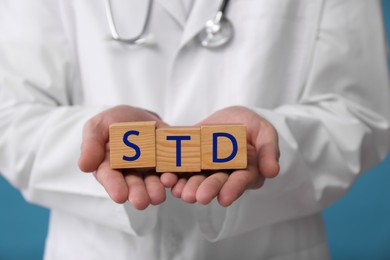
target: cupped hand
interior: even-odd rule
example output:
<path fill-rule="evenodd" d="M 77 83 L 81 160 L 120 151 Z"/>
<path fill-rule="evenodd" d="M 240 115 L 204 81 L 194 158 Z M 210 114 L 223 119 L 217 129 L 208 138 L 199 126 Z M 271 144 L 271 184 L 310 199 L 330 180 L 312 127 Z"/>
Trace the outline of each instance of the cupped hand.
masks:
<path fill-rule="evenodd" d="M 172 181 L 174 178 L 171 174 L 165 173 L 161 175 L 161 182 L 167 187 L 171 187 L 173 195 L 189 203 L 194 203 L 209 204 L 216 196 L 221 206 L 229 206 L 243 194 L 247 189 L 259 189 L 264 183 L 266 178 L 273 178 L 279 173 L 279 157 L 278 136 L 274 127 L 265 119 L 253 111 L 247 108 L 238 106 L 221 109 L 197 125 L 216 124 L 245 124 L 247 129 L 248 168 L 241 170 L 237 170 L 230 172 L 225 171 L 209 172 L 203 172 L 198 174 L 186 175 L 178 175 L 178 180 Z"/>
<path fill-rule="evenodd" d="M 145 209 L 150 204 L 154 205 L 161 204 L 166 198 L 164 185 L 161 183 L 159 175 L 153 171 L 147 172 L 139 172 L 132 170 L 116 170 L 111 168 L 109 160 L 109 128 L 110 124 L 120 122 L 153 121 L 157 121 L 157 127 L 167 126 L 156 114 L 139 108 L 123 105 L 109 109 L 98 114 L 86 122 L 83 131 L 83 135 L 81 148 L 81 152 L 78 164 L 80 169 L 84 172 L 94 172 L 95 177 L 104 188 L 111 198 L 113 200 L 118 203 L 125 203 L 128 199 L 136 209 Z M 175 183 L 176 179 L 171 180 L 173 176 L 166 178 L 167 183 Z"/>

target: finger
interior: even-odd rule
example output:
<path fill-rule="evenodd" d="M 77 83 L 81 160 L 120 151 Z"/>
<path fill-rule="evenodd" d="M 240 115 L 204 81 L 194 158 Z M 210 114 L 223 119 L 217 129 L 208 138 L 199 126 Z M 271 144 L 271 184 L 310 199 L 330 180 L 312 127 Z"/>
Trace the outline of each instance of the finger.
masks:
<path fill-rule="evenodd" d="M 176 184 L 178 180 L 178 176 L 176 174 L 172 173 L 162 173 L 160 177 L 161 183 L 163 184 L 165 188 L 171 188 Z"/>
<path fill-rule="evenodd" d="M 181 196 L 183 189 L 184 188 L 187 181 L 188 180 L 184 178 L 180 178 L 177 182 L 173 187 L 171 190 L 172 195 L 177 198 L 181 198 Z"/>
<path fill-rule="evenodd" d="M 104 160 L 106 151 L 105 150 L 106 143 L 108 140 L 108 133 L 106 129 L 107 128 L 98 117 L 94 117 L 86 123 L 83 129 L 83 136 L 81 148 L 81 152 L 80 157 L 78 163 L 80 170 L 84 172 L 92 172 L 96 170 L 102 162 Z"/>
<path fill-rule="evenodd" d="M 129 191 L 128 186 L 123 175 L 121 171 L 114 170 L 110 168 L 108 161 L 102 163 L 95 173 L 95 176 L 98 181 L 105 189 L 113 201 L 117 203 L 123 203 L 127 201 Z"/>
<path fill-rule="evenodd" d="M 143 177 L 140 173 L 133 172 L 125 174 L 125 179 L 129 189 L 128 199 L 131 204 L 138 210 L 142 210 L 148 207 L 151 201 L 146 188 Z"/>
<path fill-rule="evenodd" d="M 280 167 L 278 162 L 279 158 L 279 149 L 277 144 L 270 142 L 272 143 L 268 143 L 261 145 L 257 152 L 258 154 L 258 168 L 260 172 L 264 177 L 269 178 L 274 178 L 279 173 Z"/>
<path fill-rule="evenodd" d="M 201 184 L 197 190 L 196 195 L 196 200 L 200 203 L 205 205 L 210 203 L 219 193 L 226 182 L 228 180 L 229 176 L 226 172 L 218 172 L 211 175 L 204 180 Z"/>
<path fill-rule="evenodd" d="M 226 207 L 231 205 L 235 201 L 248 189 L 249 189 L 253 182 L 251 177 L 248 178 L 248 176 L 253 174 L 246 170 L 240 170 L 231 174 L 228 180 L 222 188 L 218 196 L 218 201 L 220 205 Z M 264 182 L 264 178 L 260 177 L 262 181 L 256 181 L 256 183 L 261 183 L 256 186 L 260 188 Z M 259 172 L 256 174 L 260 176 Z"/>
<path fill-rule="evenodd" d="M 258 168 L 260 172 L 264 177 L 268 178 L 272 178 L 278 175 L 280 169 L 279 165 L 279 161 L 280 153 L 278 141 L 278 135 L 276 129 L 270 124 L 263 124 L 255 140 L 257 156 Z"/>
<path fill-rule="evenodd" d="M 197 174 L 192 176 L 191 176 L 183 188 L 181 195 L 182 200 L 188 203 L 194 203 L 197 201 L 196 198 L 196 193 L 198 189 L 198 188 L 201 184 L 206 178 L 207 177 L 201 174 Z"/>
<path fill-rule="evenodd" d="M 218 196 L 218 200 L 221 205 L 226 207 L 232 204 L 236 200 L 243 194 L 245 190 L 250 189 L 256 189 L 261 187 L 264 183 L 264 178 L 258 170 L 258 167 L 256 159 L 256 154 L 252 146 L 248 146 L 248 165 L 247 169 L 241 170 L 237 170 L 230 174 L 229 178 L 224 185 L 221 190 Z"/>
<path fill-rule="evenodd" d="M 153 205 L 157 205 L 160 204 L 165 201 L 166 197 L 165 191 L 165 187 L 163 185 L 160 180 L 160 177 L 154 174 L 147 174 L 144 178 L 144 180 L 148 194 L 150 199 L 150 203 Z"/>

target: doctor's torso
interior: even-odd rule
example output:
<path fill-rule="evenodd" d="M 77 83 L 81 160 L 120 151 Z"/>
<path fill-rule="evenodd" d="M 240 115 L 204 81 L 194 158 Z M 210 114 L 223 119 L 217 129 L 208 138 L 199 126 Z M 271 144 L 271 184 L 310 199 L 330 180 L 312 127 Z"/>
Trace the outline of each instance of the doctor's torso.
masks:
<path fill-rule="evenodd" d="M 228 45 L 215 49 L 204 49 L 195 38 L 208 19 L 213 18 L 219 6 L 219 1 L 196 0 L 187 13 L 180 1 L 158 0 L 154 2 L 147 32 L 153 35 L 154 43 L 141 46 L 132 46 L 108 40 L 109 32 L 104 9 L 103 1 L 63 1 L 64 27 L 66 34 L 74 48 L 84 99 L 79 101 L 87 105 L 107 105 L 128 104 L 142 107 L 156 112 L 171 124 L 191 125 L 204 118 L 216 110 L 231 105 L 244 105 L 250 107 L 274 108 L 287 103 L 295 103 L 301 93 L 313 47 L 313 34 L 319 9 L 318 1 L 294 1 L 280 0 L 266 1 L 234 0 L 230 1 L 226 15 L 232 22 L 234 29 L 234 37 Z M 113 0 L 113 12 L 118 30 L 124 35 L 132 36 L 140 31 L 145 21 L 147 1 L 138 2 L 134 1 L 124 7 L 116 7 Z"/>

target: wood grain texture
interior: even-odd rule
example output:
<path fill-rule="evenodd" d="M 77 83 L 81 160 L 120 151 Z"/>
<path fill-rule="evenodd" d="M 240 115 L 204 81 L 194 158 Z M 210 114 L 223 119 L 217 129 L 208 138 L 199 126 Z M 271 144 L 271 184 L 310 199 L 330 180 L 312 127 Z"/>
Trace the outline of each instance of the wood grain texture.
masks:
<path fill-rule="evenodd" d="M 139 122 L 117 123 L 111 125 L 109 130 L 110 146 L 110 164 L 113 169 L 138 168 L 156 167 L 156 153 L 155 136 L 156 122 L 152 121 L 148 121 L 146 122 Z M 137 147 L 139 147 L 138 155 L 137 152 Z M 129 131 L 134 131 L 130 133 Z"/>
<path fill-rule="evenodd" d="M 202 170 L 211 170 L 234 169 L 243 169 L 247 168 L 247 146 L 246 127 L 243 125 L 205 125 L 201 127 L 201 166 Z M 231 139 L 235 139 L 237 147 L 235 156 L 233 156 L 234 146 L 235 141 Z M 229 161 L 229 156 L 233 158 Z M 224 159 L 228 160 L 225 163 Z"/>
<path fill-rule="evenodd" d="M 200 153 L 201 149 L 200 148 L 201 143 L 200 140 L 200 127 L 171 127 L 169 128 L 161 128 L 156 130 L 156 159 L 157 163 L 156 172 L 201 172 Z M 180 154 L 178 154 L 178 145 L 180 145 L 181 150 Z M 172 140 L 167 140 L 170 136 Z M 185 138 L 187 139 L 177 140 L 181 138 Z"/>

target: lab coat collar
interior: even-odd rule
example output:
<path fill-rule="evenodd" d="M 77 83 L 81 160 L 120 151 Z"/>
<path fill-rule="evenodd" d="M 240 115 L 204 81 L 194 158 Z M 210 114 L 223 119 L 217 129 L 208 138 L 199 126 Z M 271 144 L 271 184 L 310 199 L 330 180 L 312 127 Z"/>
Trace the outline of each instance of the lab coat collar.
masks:
<path fill-rule="evenodd" d="M 160 0 L 156 2 L 159 3 L 176 22 L 183 28 L 185 27 L 186 21 L 186 15 L 182 5 L 180 2 L 182 0 Z"/>
<path fill-rule="evenodd" d="M 203 29 L 207 21 L 215 16 L 218 10 L 220 4 L 220 0 L 195 0 L 194 4 L 189 16 L 186 24 L 184 28 L 184 32 L 181 40 L 180 47 L 182 47 L 197 34 Z M 169 1 L 171 0 L 166 0 Z"/>
<path fill-rule="evenodd" d="M 159 0 L 158 2 L 167 12 L 184 30 L 182 38 L 180 43 L 180 47 L 182 47 L 204 28 L 207 20 L 212 19 L 216 14 L 218 10 L 221 0 L 195 0 L 194 4 L 187 19 L 185 11 L 179 0 Z"/>

